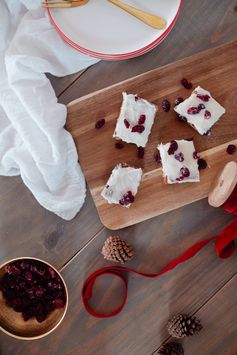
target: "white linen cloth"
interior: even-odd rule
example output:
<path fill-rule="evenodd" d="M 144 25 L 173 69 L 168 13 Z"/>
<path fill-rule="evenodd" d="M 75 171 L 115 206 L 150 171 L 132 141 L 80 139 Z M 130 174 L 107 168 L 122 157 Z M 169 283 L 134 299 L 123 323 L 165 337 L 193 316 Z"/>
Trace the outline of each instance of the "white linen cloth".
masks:
<path fill-rule="evenodd" d="M 54 29 L 40 4 L 41 0 L 0 0 L 0 175 L 10 176 L 21 175 L 23 181 L 41 205 L 66 220 L 72 219 L 80 209 L 84 202 L 86 189 L 84 177 L 79 165 L 75 146 L 70 134 L 63 128 L 66 120 L 66 107 L 58 103 L 52 86 L 44 73 L 49 72 L 56 76 L 64 76 L 78 71 L 97 62 L 97 60 L 81 54 L 62 41 Z"/>

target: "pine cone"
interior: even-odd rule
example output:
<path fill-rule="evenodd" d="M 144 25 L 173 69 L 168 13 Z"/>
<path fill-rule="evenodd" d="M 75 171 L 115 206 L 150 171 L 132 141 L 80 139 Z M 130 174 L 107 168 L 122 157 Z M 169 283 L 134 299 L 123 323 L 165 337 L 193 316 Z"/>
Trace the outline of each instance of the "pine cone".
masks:
<path fill-rule="evenodd" d="M 200 320 L 195 317 L 192 317 L 188 315 L 182 314 L 178 314 L 168 321 L 167 325 L 168 331 L 170 335 L 176 338 L 183 338 L 186 336 L 192 336 L 194 333 L 199 332 L 202 328 L 202 324 L 201 326 Z"/>
<path fill-rule="evenodd" d="M 162 348 L 158 350 L 158 354 L 163 355 L 184 355 L 184 350 L 181 344 L 176 342 L 170 342 L 165 344 L 161 347 Z"/>
<path fill-rule="evenodd" d="M 117 262 L 124 264 L 124 263 L 132 258 L 134 254 L 133 248 L 124 241 L 122 240 L 118 237 L 114 237 L 110 236 L 106 240 L 102 249 L 102 255 L 103 253 L 105 259 Z"/>

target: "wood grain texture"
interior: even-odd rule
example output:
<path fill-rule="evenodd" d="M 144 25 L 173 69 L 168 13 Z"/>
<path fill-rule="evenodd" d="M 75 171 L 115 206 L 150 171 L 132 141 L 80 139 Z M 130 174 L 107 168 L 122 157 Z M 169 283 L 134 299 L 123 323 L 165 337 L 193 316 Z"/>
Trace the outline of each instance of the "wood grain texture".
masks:
<path fill-rule="evenodd" d="M 237 282 L 237 275 L 234 275 L 209 301 L 199 310 L 195 314 L 201 321 L 204 328 L 197 336 L 191 337 L 182 341 L 184 350 L 187 355 L 191 354 L 224 355 L 236 355 L 237 344 L 236 331 L 236 320 L 237 304 L 236 300 Z M 152 355 L 157 355 L 157 350 Z M 228 317 L 225 315 L 228 311 Z M 171 340 L 170 336 L 167 341 Z"/>
<path fill-rule="evenodd" d="M 24 185 L 19 177 L 0 177 L 0 199 L 1 203 L 0 212 L 0 236 L 1 240 L 0 247 L 0 264 L 12 258 L 23 256 L 29 256 L 41 258 L 51 263 L 56 267 L 60 267 L 64 264 L 98 232 L 102 227 L 91 197 L 88 192 L 86 201 L 79 215 L 75 217 L 72 221 L 65 221 L 57 216 L 41 207 L 29 191 Z"/>
<path fill-rule="evenodd" d="M 228 161 L 233 160 L 237 161 L 237 155 L 232 157 L 225 152 L 228 144 L 237 144 L 237 109 L 234 99 L 237 95 L 237 41 L 229 43 L 160 68 L 83 97 L 68 104 L 67 128 L 72 135 L 77 146 L 80 162 L 102 222 L 108 228 L 117 229 L 134 224 L 200 199 L 206 197 L 216 176 Z M 136 93 L 141 97 L 158 105 L 159 109 L 148 142 L 144 159 L 137 158 L 136 146 L 130 144 L 118 151 L 114 146 L 116 140 L 112 138 L 121 104 L 121 95 L 123 91 L 130 93 Z M 175 112 L 164 113 L 160 105 L 165 96 L 173 104 L 177 97 L 188 97 L 191 93 L 180 85 L 180 81 L 183 77 L 188 78 L 195 87 L 199 85 L 212 93 L 213 97 L 225 107 L 227 112 L 213 128 L 211 136 L 201 136 L 188 125 L 177 120 Z M 193 137 L 195 147 L 207 161 L 209 168 L 201 172 L 201 182 L 170 185 L 164 183 L 161 169 L 154 160 L 154 153 L 158 143 Z M 142 167 L 144 175 L 133 205 L 128 209 L 124 208 L 119 205 L 110 205 L 100 194 L 116 164 L 126 162 L 129 166 Z M 95 121 L 104 116 L 107 124 L 100 130 L 95 130 Z"/>
<path fill-rule="evenodd" d="M 2 355 L 14 354 L 19 355 L 28 353 L 40 355 L 45 353 L 46 349 L 50 355 L 62 354 L 67 355 L 147 355 L 152 353 L 168 336 L 165 326 L 167 319 L 177 312 L 187 312 L 194 313 L 218 291 L 237 271 L 236 252 L 231 258 L 224 261 L 217 258 L 213 245 L 208 246 L 192 259 L 161 278 L 152 280 L 129 276 L 129 293 L 127 305 L 120 315 L 111 319 L 96 319 L 87 314 L 82 305 L 80 298 L 83 281 L 93 271 L 103 266 L 112 264 L 105 261 L 100 253 L 104 241 L 111 232 L 105 229 L 61 271 L 69 289 L 69 309 L 63 324 L 51 335 L 37 342 L 21 343 L 4 336 L 0 336 L 3 351 Z M 202 200 L 195 204 L 195 210 L 188 206 L 131 227 L 118 231 L 119 236 L 134 246 L 136 253 L 135 258 L 127 264 L 133 268 L 147 272 L 156 272 L 171 260 L 179 255 L 195 242 L 217 233 L 231 220 L 231 216 L 221 210 L 208 207 L 206 200 Z M 92 301 L 103 311 L 107 311 L 118 304 L 120 298 L 119 285 L 114 279 L 98 280 L 96 295 Z M 197 352 L 187 352 L 187 355 L 201 355 Z M 237 324 L 235 323 L 231 332 L 237 331 Z M 208 342 L 208 350 L 212 350 L 212 343 Z M 216 309 L 216 313 L 222 314 L 223 310 Z M 237 341 L 233 339 L 233 346 Z M 205 330 L 208 334 L 208 325 Z"/>

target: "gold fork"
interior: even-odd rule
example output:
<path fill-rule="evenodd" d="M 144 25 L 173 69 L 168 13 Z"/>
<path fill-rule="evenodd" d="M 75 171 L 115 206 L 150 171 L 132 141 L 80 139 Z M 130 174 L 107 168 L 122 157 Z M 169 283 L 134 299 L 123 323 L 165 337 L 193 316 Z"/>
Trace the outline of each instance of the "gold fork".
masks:
<path fill-rule="evenodd" d="M 42 2 L 42 6 L 45 8 L 68 8 L 77 7 L 85 4 L 90 0 L 46 0 Z"/>

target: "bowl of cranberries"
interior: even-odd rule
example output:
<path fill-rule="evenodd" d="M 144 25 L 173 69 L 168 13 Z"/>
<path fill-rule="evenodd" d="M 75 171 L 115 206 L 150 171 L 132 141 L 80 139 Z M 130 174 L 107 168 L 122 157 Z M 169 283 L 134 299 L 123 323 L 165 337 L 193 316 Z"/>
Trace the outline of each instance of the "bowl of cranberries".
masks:
<path fill-rule="evenodd" d="M 39 259 L 22 257 L 11 260 L 0 266 L 0 330 L 16 338 L 29 340 L 38 339 L 52 332 L 62 321 L 66 312 L 68 304 L 68 294 L 66 285 L 62 277 L 56 269 L 51 265 Z"/>

